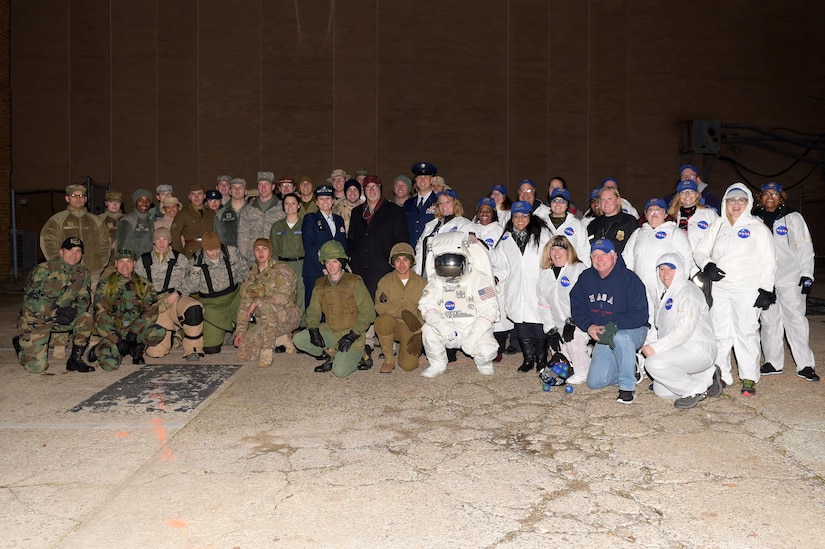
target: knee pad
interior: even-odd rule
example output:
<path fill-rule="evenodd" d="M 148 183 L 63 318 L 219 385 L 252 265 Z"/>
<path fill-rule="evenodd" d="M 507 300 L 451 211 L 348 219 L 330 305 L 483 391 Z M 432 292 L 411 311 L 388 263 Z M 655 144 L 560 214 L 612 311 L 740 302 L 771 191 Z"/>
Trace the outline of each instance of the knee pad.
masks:
<path fill-rule="evenodd" d="M 184 313 L 183 318 L 183 324 L 191 326 L 197 326 L 203 322 L 203 311 L 202 306 L 190 306 Z"/>

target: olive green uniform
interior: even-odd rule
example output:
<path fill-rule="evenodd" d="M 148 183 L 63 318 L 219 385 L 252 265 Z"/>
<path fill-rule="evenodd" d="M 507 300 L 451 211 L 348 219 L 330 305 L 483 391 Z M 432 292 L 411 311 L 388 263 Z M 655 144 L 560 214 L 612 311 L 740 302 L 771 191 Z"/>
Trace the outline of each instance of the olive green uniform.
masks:
<path fill-rule="evenodd" d="M 296 274 L 297 278 L 296 290 L 299 297 L 298 302 L 302 317 L 305 313 L 305 289 L 303 275 L 304 249 L 302 235 L 302 225 L 303 219 L 301 215 L 294 226 L 290 228 L 285 218 L 278 220 L 273 224 L 269 237 L 273 247 L 272 256 L 280 261 L 285 262 L 290 269 Z"/>
<path fill-rule="evenodd" d="M 405 286 L 395 271 L 390 272 L 379 280 L 376 291 L 375 307 L 378 316 L 375 321 L 375 331 L 386 357 L 390 356 L 393 341 L 399 341 L 398 364 L 406 371 L 414 370 L 418 365 L 420 352 L 420 345 L 417 353 L 409 353 L 408 346 L 411 340 L 416 336 L 420 343 L 421 336 L 421 327 L 424 322 L 418 307 L 419 300 L 426 285 L 426 281 L 412 270 Z M 402 311 L 410 312 L 418 322 L 413 331 L 402 318 Z"/>
<path fill-rule="evenodd" d="M 375 308 L 369 293 L 360 276 L 344 272 L 339 281 L 333 284 L 328 275 L 317 279 L 306 314 L 307 329 L 318 328 L 328 348 L 337 348 L 338 341 L 351 330 L 360 335 L 346 352 L 336 351 L 333 362 L 332 372 L 336 377 L 343 378 L 355 371 L 362 357 L 365 344 L 364 334 L 375 318 Z M 314 356 L 321 356 L 325 349 L 311 344 L 309 330 L 304 330 L 295 335 L 293 342 L 297 348 Z M 321 324 L 321 315 L 325 316 L 326 322 Z"/>
<path fill-rule="evenodd" d="M 77 210 L 67 209 L 51 217 L 41 230 L 40 243 L 43 254 L 47 260 L 59 257 L 60 246 L 66 238 L 73 237 L 80 238 L 84 243 L 84 251 L 81 264 L 89 270 L 93 278 L 99 275 L 109 261 L 111 245 L 107 228 L 102 225 L 100 218 L 84 208 Z"/>
<path fill-rule="evenodd" d="M 173 221 L 171 229 L 172 239 L 172 248 L 177 251 L 182 252 L 186 257 L 191 259 L 195 253 L 200 249 L 203 235 L 207 232 L 213 231 L 214 227 L 215 212 L 205 207 L 199 210 L 190 203 L 181 209 Z"/>
<path fill-rule="evenodd" d="M 48 367 L 48 345 L 52 333 L 64 333 L 71 334 L 74 345 L 84 348 L 88 343 L 92 328 L 90 281 L 90 272 L 82 265 L 70 266 L 59 256 L 38 265 L 29 275 L 26 282 L 23 301 L 17 321 L 21 351 L 18 356 L 20 364 L 30 373 L 43 373 Z M 55 324 L 56 309 L 71 307 L 77 311 L 73 320 L 67 325 Z"/>
<path fill-rule="evenodd" d="M 94 309 L 94 332 L 101 337 L 101 341 L 94 349 L 103 369 L 111 371 L 119 368 L 122 358 L 117 346 L 118 341 L 127 339 L 130 333 L 136 334 L 137 344 L 148 346 L 158 345 L 165 338 L 166 330 L 157 324 L 158 310 L 158 298 L 153 286 L 145 279 L 134 273 L 129 278 L 115 272 L 100 281 L 95 292 Z"/>
<path fill-rule="evenodd" d="M 296 303 L 296 284 L 299 277 L 283 262 L 271 260 L 260 270 L 257 264 L 251 267 L 247 276 L 241 286 L 240 295 L 240 303 L 236 323 L 236 333 L 244 333 L 244 339 L 238 350 L 238 359 L 245 361 L 257 360 L 263 348 L 272 349 L 276 338 L 289 334 L 298 327 L 301 319 L 301 312 Z M 257 304 L 254 312 L 256 323 L 251 325 L 246 312 L 252 303 Z"/>

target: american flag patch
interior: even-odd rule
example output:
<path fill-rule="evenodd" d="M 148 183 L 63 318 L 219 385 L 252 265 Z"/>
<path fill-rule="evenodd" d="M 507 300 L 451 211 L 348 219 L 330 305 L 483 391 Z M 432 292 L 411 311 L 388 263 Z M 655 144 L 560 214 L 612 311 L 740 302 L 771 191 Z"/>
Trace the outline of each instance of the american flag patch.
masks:
<path fill-rule="evenodd" d="M 478 291 L 479 296 L 483 300 L 485 300 L 496 297 L 495 291 L 492 286 L 488 286 Z"/>

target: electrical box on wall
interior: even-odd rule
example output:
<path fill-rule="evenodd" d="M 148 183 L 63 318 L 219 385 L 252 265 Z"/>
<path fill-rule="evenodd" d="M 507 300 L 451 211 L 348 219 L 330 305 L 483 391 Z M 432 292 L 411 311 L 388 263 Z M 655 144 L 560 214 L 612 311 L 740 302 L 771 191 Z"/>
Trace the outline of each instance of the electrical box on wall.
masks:
<path fill-rule="evenodd" d="M 721 122 L 718 120 L 691 120 L 682 123 L 680 126 L 680 133 L 679 150 L 680 154 L 689 154 L 693 153 L 702 154 L 715 154 L 720 152 L 721 136 Z"/>

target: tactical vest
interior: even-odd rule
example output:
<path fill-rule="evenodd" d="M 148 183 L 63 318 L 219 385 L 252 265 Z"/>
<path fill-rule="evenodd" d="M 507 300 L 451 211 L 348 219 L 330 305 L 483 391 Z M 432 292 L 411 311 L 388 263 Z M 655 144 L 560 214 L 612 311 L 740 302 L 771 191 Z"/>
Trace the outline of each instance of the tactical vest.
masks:
<path fill-rule="evenodd" d="M 334 331 L 342 331 L 351 329 L 356 325 L 358 314 L 357 304 L 355 300 L 355 286 L 360 277 L 343 272 L 341 279 L 334 285 L 330 282 L 329 277 L 325 276 L 317 281 L 314 289 L 326 319 L 327 325 Z"/>

